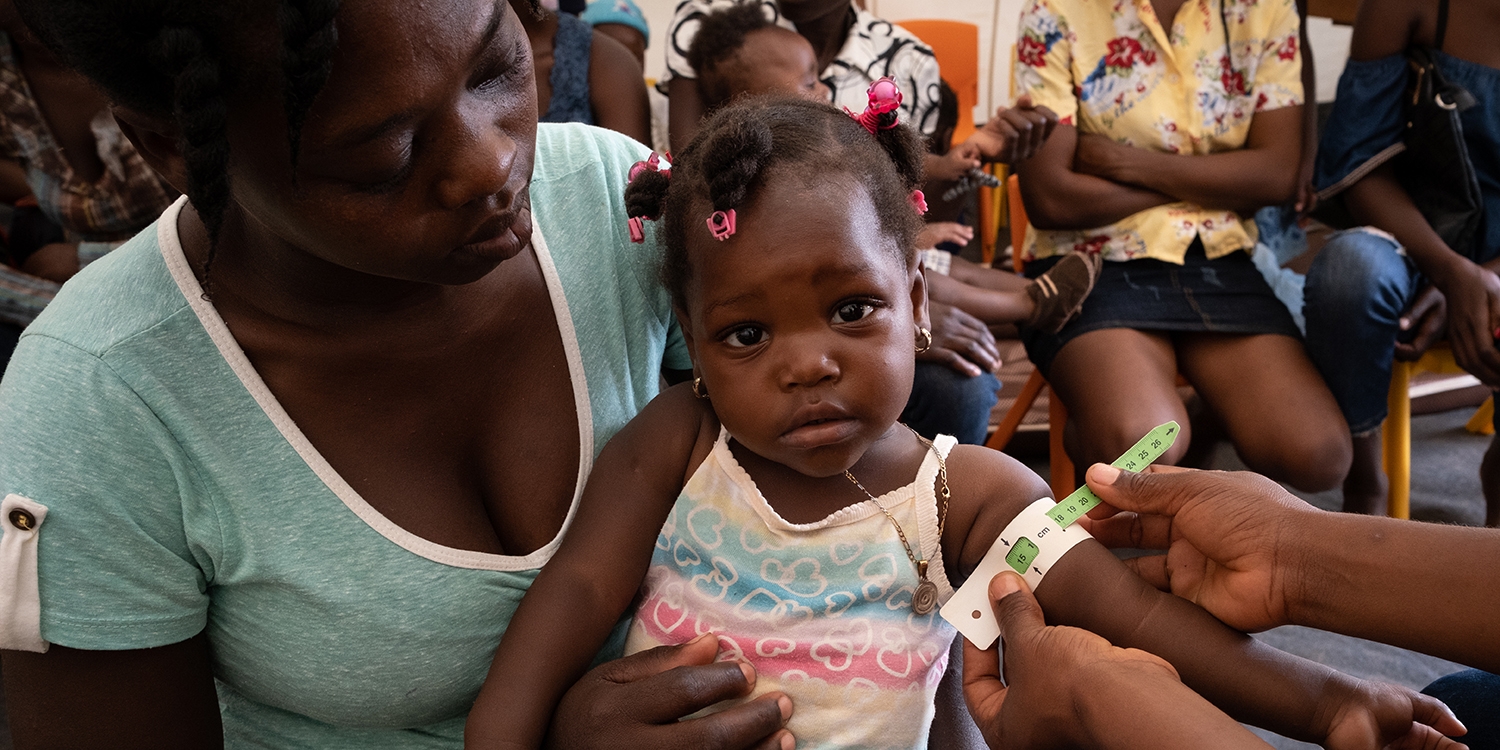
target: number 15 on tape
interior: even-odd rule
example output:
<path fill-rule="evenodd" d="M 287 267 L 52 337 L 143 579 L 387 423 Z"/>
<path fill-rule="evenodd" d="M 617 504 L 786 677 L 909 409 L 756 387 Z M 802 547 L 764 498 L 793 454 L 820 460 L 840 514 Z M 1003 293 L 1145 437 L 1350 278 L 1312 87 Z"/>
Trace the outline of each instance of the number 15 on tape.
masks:
<path fill-rule="evenodd" d="M 1023 510 L 1004 529 L 966 582 L 941 609 L 941 616 L 981 649 L 988 649 L 1001 634 L 988 597 L 988 586 L 991 579 L 1007 567 L 1017 572 L 1034 588 L 1041 582 L 1043 576 L 1075 545 L 1091 537 L 1073 523 L 1102 501 L 1085 485 L 1054 505 L 1049 498 L 1039 499 Z M 1176 422 L 1168 422 L 1152 430 L 1112 465 L 1133 472 L 1142 470 L 1172 446 L 1180 429 Z"/>

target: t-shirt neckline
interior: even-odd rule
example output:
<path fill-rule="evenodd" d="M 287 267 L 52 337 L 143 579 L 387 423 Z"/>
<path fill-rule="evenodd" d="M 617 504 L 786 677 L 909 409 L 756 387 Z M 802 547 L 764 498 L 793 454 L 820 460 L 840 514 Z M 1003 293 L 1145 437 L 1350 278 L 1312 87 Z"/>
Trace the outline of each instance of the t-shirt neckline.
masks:
<path fill-rule="evenodd" d="M 168 271 L 222 357 L 264 413 L 310 469 L 345 506 L 377 533 L 415 555 L 452 567 L 500 571 L 522 571 L 540 568 L 553 556 L 576 513 L 592 463 L 594 435 L 592 413 L 581 351 L 558 271 L 542 233 L 539 212 L 533 207 L 532 246 L 542 271 L 564 347 L 574 399 L 579 435 L 579 469 L 567 517 L 553 539 L 528 555 L 515 556 L 487 553 L 445 546 L 419 536 L 394 523 L 365 501 L 333 468 L 307 438 L 266 385 L 211 302 L 204 298 L 204 293 L 183 252 L 177 229 L 178 217 L 188 198 L 180 197 L 159 218 L 156 237 Z"/>

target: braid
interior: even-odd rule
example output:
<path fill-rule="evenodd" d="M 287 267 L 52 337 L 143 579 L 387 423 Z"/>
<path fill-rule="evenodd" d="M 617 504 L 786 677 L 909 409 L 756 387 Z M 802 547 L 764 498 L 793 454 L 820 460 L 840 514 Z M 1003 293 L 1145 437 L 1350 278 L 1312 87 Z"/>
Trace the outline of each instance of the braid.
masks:
<path fill-rule="evenodd" d="M 910 127 L 902 126 L 879 130 L 875 137 L 877 141 L 891 159 L 908 190 L 916 189 L 922 184 L 924 157 L 926 150 L 920 136 Z M 896 112 L 886 113 L 894 120 Z"/>
<path fill-rule="evenodd" d="M 299 157 L 302 126 L 314 99 L 325 83 L 332 69 L 332 56 L 338 37 L 334 19 L 340 6 L 339 0 L 283 0 L 278 14 L 283 36 L 284 102 L 291 162 L 294 172 Z"/>
<path fill-rule="evenodd" d="M 764 122 L 750 118 L 730 122 L 710 135 L 703 147 L 705 154 L 702 160 L 702 172 L 708 176 L 710 201 L 717 212 L 737 208 L 743 204 L 750 187 L 767 164 L 772 151 L 773 140 L 771 128 Z"/>
<path fill-rule="evenodd" d="M 633 218 L 637 217 L 654 220 L 660 217 L 665 205 L 670 185 L 669 178 L 656 171 L 641 171 L 628 185 L 625 192 L 627 216 Z"/>
<path fill-rule="evenodd" d="M 204 271 L 205 282 L 229 198 L 227 112 L 219 58 L 206 45 L 202 35 L 190 27 L 167 27 L 162 29 L 150 46 L 152 56 L 161 72 L 173 80 L 172 110 L 181 131 L 180 146 L 188 173 L 188 193 L 209 234 L 210 250 Z"/>
<path fill-rule="evenodd" d="M 828 104 L 787 97 L 762 97 L 744 100 L 720 109 L 706 120 L 690 144 L 674 158 L 670 186 L 647 183 L 644 171 L 625 191 L 628 215 L 646 217 L 661 211 L 662 223 L 658 236 L 665 247 L 660 270 L 661 279 L 678 307 L 685 307 L 686 291 L 692 272 L 689 239 L 708 236 L 704 221 L 711 212 L 745 207 L 764 180 L 796 177 L 815 188 L 830 179 L 846 178 L 866 189 L 879 217 L 882 233 L 895 240 L 904 261 L 912 262 L 915 235 L 924 224 L 910 202 L 911 191 L 921 182 L 922 140 L 909 126 L 896 125 L 873 136 L 859 122 Z"/>

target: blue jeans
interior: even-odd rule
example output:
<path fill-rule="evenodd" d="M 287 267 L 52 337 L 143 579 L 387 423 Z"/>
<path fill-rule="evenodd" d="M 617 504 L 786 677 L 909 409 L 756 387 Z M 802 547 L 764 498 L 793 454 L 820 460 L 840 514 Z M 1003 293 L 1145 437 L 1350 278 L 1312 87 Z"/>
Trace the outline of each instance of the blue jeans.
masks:
<path fill-rule="evenodd" d="M 1419 287 L 1420 277 L 1414 265 L 1398 251 L 1400 247 L 1392 238 L 1360 228 L 1336 233 L 1320 251 L 1308 272 L 1305 288 L 1306 347 L 1338 403 L 1354 435 L 1361 435 L 1379 427 L 1387 415 L 1387 398 L 1400 319 Z"/>
<path fill-rule="evenodd" d="M 932 439 L 939 434 L 953 435 L 960 443 L 977 445 L 985 442 L 991 412 L 998 401 L 999 380 L 988 372 L 972 377 L 962 374 L 943 364 L 917 361 L 912 392 L 900 419 L 923 436 Z"/>
<path fill-rule="evenodd" d="M 1467 670 L 1440 678 L 1424 688 L 1422 692 L 1437 698 L 1449 706 L 1468 730 L 1467 734 L 1458 738 L 1473 750 L 1500 750 L 1500 676 L 1478 670 Z"/>

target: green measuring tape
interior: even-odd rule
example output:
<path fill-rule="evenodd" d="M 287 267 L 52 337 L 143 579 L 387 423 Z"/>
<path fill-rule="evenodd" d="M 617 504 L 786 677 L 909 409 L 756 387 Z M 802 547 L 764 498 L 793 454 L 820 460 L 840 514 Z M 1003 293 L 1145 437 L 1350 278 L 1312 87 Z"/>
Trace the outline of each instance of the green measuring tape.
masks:
<path fill-rule="evenodd" d="M 1181 427 L 1174 420 L 1153 429 L 1111 465 L 1124 470 L 1137 472 L 1149 465 L 1173 445 Z M 1065 529 L 1103 501 L 1084 484 L 1044 513 L 1060 528 Z M 1036 543 L 1027 537 L 1020 537 L 1005 557 L 1005 561 L 1011 568 L 1024 575 L 1040 553 L 1040 549 Z"/>
<path fill-rule="evenodd" d="M 1166 452 L 1174 443 L 1181 427 L 1174 421 L 1170 421 L 1153 429 L 1111 465 L 1124 471 L 1139 472 Z M 1102 502 L 1085 484 L 1059 502 L 1045 514 L 1061 527 L 1066 528 Z"/>

